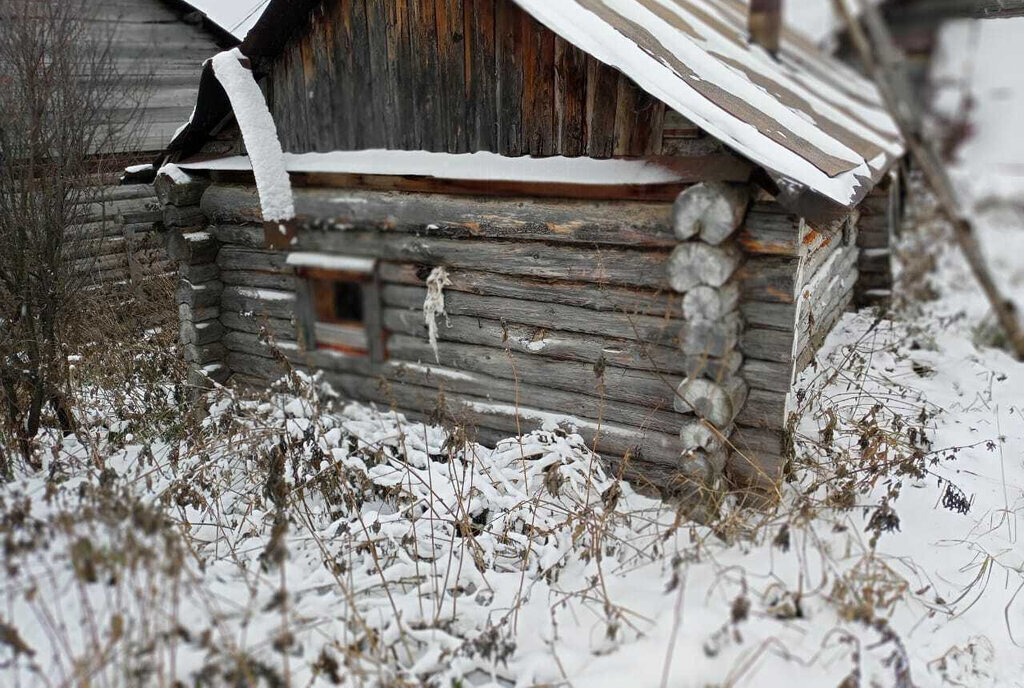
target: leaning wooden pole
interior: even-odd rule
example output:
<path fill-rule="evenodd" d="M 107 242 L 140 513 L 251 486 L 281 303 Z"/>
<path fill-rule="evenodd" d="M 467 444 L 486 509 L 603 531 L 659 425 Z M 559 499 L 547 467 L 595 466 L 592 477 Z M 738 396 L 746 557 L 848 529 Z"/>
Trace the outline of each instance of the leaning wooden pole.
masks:
<path fill-rule="evenodd" d="M 849 11 L 844 0 L 834 0 L 835 7 L 847 23 L 851 38 L 867 69 L 872 75 L 904 136 L 909 150 L 934 192 L 942 210 L 954 227 L 954 237 L 989 302 L 1017 358 L 1024 361 L 1024 334 L 1015 304 L 1002 294 L 986 262 L 972 222 L 963 211 L 951 180 L 936 149 L 923 135 L 923 118 L 906 76 L 904 59 L 877 8 L 864 0 L 860 0 L 864 18 L 864 25 Z"/>

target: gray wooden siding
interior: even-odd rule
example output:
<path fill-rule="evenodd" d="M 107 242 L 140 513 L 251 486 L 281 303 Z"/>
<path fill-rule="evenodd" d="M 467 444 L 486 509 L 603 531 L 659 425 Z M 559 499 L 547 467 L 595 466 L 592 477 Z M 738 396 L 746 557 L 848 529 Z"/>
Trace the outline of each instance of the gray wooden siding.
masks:
<path fill-rule="evenodd" d="M 113 53 L 118 68 L 128 75 L 152 75 L 152 88 L 147 97 L 142 118 L 143 133 L 140 141 L 132 141 L 131 149 L 124 152 L 140 154 L 140 161 L 163 150 L 178 127 L 188 121 L 195 103 L 203 61 L 222 50 L 213 36 L 198 25 L 186 23 L 182 19 L 188 8 L 181 9 L 175 4 L 158 0 L 104 0 L 91 8 L 96 22 L 96 32 L 104 37 L 113 33 Z M 115 121 L 122 114 L 114 110 Z"/>
<path fill-rule="evenodd" d="M 692 154 L 695 141 L 701 141 L 703 155 L 723 148 L 615 69 L 597 62 L 553 34 L 509 0 L 338 0 L 312 14 L 310 27 L 290 43 L 274 61 L 268 80 L 270 105 L 285 151 L 302 152 L 383 148 L 450 152 L 491 151 L 509 155 L 605 157 Z"/>

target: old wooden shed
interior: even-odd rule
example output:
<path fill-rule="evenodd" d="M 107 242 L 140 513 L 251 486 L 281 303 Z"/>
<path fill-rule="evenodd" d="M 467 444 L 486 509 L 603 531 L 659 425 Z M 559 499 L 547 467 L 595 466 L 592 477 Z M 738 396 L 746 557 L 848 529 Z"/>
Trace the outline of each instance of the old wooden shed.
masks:
<path fill-rule="evenodd" d="M 292 365 L 320 371 L 343 394 L 424 418 L 443 404 L 448 415 L 469 418 L 484 442 L 543 426 L 574 427 L 626 476 L 669 493 L 690 493 L 729 478 L 734 486 L 770 485 L 785 467 L 793 380 L 849 305 L 887 295 L 890 228 L 898 211 L 893 163 L 903 153 L 899 135 L 874 86 L 797 35 L 783 32 L 779 49 L 756 34 L 773 22 L 749 22 L 747 5 L 735 0 L 274 0 L 237 52 L 223 53 L 206 65 L 194 116 L 169 148 L 157 184 L 180 271 L 181 334 L 187 357 L 212 378 L 264 386 Z"/>
<path fill-rule="evenodd" d="M 85 3 L 82 19 L 90 28 L 79 40 L 95 40 L 110 49 L 111 67 L 124 76 L 127 85 L 145 84 L 134 94 L 141 102 L 115 97 L 103 105 L 112 128 L 119 129 L 132 122 L 101 154 L 91 192 L 84 194 L 78 223 L 69 228 L 69 251 L 93 285 L 116 293 L 145 287 L 153 277 L 168 275 L 175 270 L 153 228 L 163 217 L 151 183 L 150 162 L 162 151 L 191 112 L 197 95 L 202 63 L 212 55 L 240 42 L 227 32 L 209 23 L 188 3 L 177 0 L 106 0 L 100 3 Z M 113 171 L 127 166 L 130 172 L 122 178 Z"/>

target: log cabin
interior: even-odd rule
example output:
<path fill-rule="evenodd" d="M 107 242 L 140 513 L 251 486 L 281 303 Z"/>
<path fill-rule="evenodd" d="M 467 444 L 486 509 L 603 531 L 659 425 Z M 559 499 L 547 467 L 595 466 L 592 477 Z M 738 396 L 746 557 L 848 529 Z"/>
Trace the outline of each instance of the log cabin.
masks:
<path fill-rule="evenodd" d="M 152 279 L 172 275 L 177 267 L 168 258 L 162 238 L 153 231 L 164 217 L 152 186 L 153 174 L 150 163 L 162 151 L 191 112 L 198 90 L 198 82 L 205 59 L 239 43 L 240 38 L 207 20 L 190 4 L 176 0 L 106 0 L 86 6 L 84 20 L 91 26 L 89 34 L 109 45 L 113 67 L 131 83 L 144 83 L 138 109 L 116 98 L 108 104 L 105 113 L 114 128 L 124 128 L 124 136 L 119 136 L 103 154 L 100 172 L 91 179 L 95 190 L 87 194 L 77 223 L 69 229 L 69 248 L 78 266 L 88 274 L 90 284 L 112 292 L 118 299 L 144 288 Z M 127 169 L 122 176 L 115 172 L 121 165 Z"/>
<path fill-rule="evenodd" d="M 165 152 L 155 186 L 164 208 L 168 245 L 179 266 L 180 334 L 186 357 L 204 377 L 265 387 L 291 367 L 318 371 L 343 396 L 422 418 L 465 418 L 484 444 L 534 429 L 575 430 L 633 484 L 690 501 L 724 486 L 770 490 L 787 465 L 794 381 L 846 309 L 886 296 L 890 287 L 889 237 L 899 211 L 895 163 L 904 152 L 899 135 L 873 84 L 770 17 L 772 3 L 711 0 L 273 0 L 238 50 L 221 54 L 206 64 L 193 117 Z"/>

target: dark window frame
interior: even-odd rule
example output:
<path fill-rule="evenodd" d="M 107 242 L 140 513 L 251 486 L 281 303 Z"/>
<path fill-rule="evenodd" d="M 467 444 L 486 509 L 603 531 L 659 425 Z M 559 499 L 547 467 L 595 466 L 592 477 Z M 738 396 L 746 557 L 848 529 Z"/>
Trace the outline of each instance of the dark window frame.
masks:
<path fill-rule="evenodd" d="M 371 272 L 344 271 L 318 267 L 299 266 L 295 267 L 297 294 L 297 324 L 300 339 L 308 351 L 329 350 L 349 356 L 367 358 L 375 363 L 386 361 L 386 335 L 382 326 L 382 310 L 378 272 L 376 264 Z M 353 308 L 350 301 L 347 308 L 339 300 L 342 291 L 348 292 L 347 299 L 359 298 L 359 307 Z"/>

